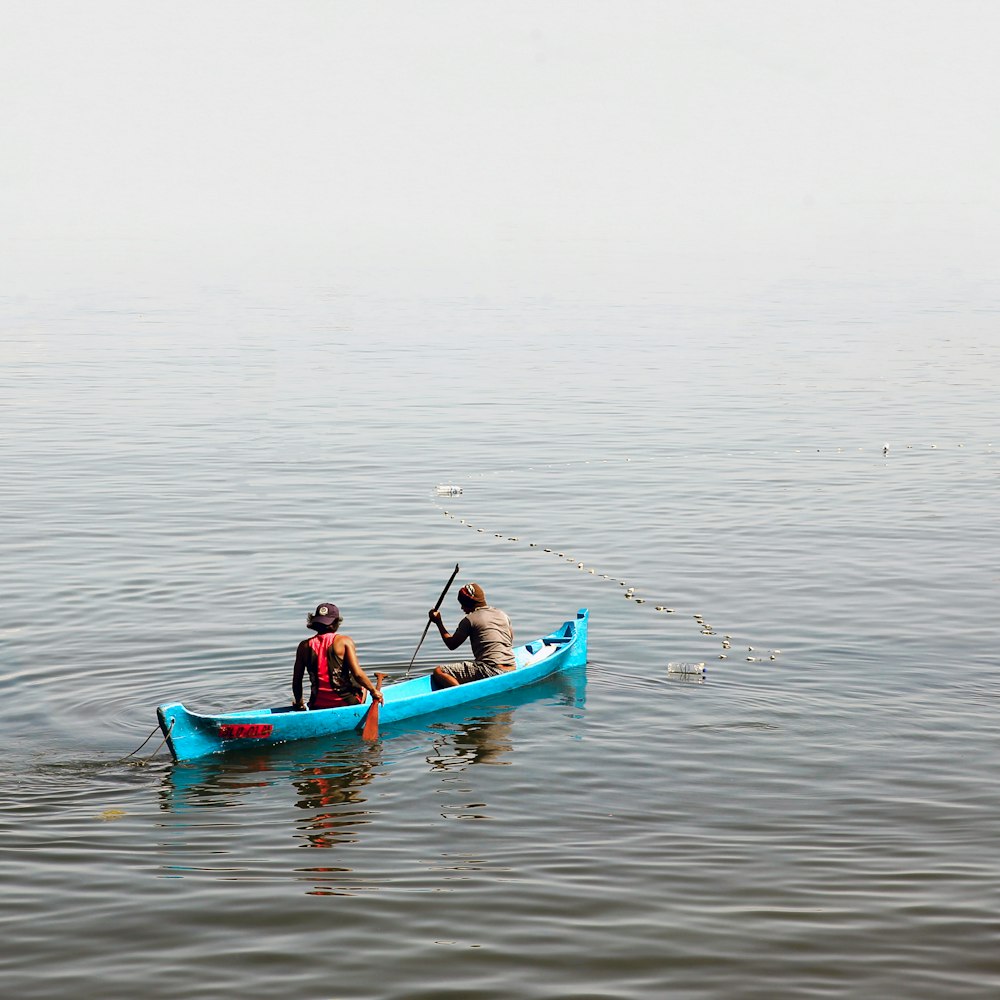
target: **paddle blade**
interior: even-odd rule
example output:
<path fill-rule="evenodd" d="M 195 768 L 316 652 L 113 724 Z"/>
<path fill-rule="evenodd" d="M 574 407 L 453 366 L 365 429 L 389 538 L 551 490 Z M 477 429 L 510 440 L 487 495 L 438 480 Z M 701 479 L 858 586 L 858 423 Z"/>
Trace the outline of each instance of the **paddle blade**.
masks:
<path fill-rule="evenodd" d="M 361 736 L 363 740 L 372 741 L 378 739 L 378 728 L 379 706 L 378 702 L 374 701 L 366 714 Z"/>
<path fill-rule="evenodd" d="M 361 735 L 363 740 L 372 741 L 378 739 L 379 729 L 379 702 L 374 699 L 366 715 Z M 381 689 L 383 680 L 387 674 L 381 673 L 376 673 L 376 688 Z"/>

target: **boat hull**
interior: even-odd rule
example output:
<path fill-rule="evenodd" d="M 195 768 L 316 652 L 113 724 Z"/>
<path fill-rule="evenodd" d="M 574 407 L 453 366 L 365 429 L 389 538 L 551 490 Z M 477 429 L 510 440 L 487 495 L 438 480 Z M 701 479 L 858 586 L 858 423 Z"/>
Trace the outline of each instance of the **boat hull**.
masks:
<path fill-rule="evenodd" d="M 370 704 L 309 711 L 295 711 L 289 706 L 262 708 L 212 715 L 197 714 L 176 703 L 157 707 L 157 719 L 174 760 L 189 760 L 243 747 L 259 747 L 291 741 L 361 730 Z M 499 675 L 437 691 L 431 690 L 429 674 L 383 687 L 384 701 L 379 711 L 379 727 L 405 719 L 433 713 L 492 696 L 533 683 L 560 671 L 586 663 L 589 612 L 582 608 L 574 618 L 549 635 L 515 648 L 517 668 Z"/>

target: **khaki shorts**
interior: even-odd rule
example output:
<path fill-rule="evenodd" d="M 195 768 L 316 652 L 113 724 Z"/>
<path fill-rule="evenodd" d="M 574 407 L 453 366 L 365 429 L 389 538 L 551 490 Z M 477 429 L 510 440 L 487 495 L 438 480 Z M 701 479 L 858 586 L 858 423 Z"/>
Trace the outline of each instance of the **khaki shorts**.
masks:
<path fill-rule="evenodd" d="M 440 665 L 441 670 L 458 680 L 462 684 L 505 673 L 512 669 L 490 665 L 480 661 L 462 661 Z"/>

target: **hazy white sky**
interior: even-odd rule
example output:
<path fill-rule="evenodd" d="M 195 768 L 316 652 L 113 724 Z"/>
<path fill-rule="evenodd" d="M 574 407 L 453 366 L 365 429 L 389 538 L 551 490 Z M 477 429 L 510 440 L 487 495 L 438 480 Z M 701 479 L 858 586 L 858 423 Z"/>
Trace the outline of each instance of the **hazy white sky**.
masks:
<path fill-rule="evenodd" d="M 480 278 L 609 271 L 652 274 L 677 252 L 705 255 L 720 247 L 750 254 L 769 248 L 792 252 L 822 244 L 910 248 L 951 240 L 993 254 L 1000 243 L 999 4 L 988 0 L 566 0 L 273 0 L 4 0 L 0 11 L 0 253 L 22 272 L 46 268 L 52 246 L 74 246 L 91 261 L 113 243 L 206 264 L 310 266 L 339 260 L 389 271 L 411 267 Z"/>

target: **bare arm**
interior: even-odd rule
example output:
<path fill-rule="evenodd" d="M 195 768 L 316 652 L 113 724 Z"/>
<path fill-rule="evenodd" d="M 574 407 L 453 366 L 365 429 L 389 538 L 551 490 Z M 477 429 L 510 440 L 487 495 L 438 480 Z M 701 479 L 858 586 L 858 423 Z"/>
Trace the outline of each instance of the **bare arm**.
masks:
<path fill-rule="evenodd" d="M 342 636 L 343 647 L 340 655 L 343 662 L 360 684 L 371 694 L 372 698 L 381 704 L 384 700 L 384 696 L 377 686 L 370 680 L 360 665 L 354 642 L 349 636 Z"/>
<path fill-rule="evenodd" d="M 463 629 L 462 625 L 468 621 L 464 618 L 462 619 L 454 634 L 449 632 L 443 622 L 442 616 L 438 610 L 434 609 L 428 613 L 430 621 L 434 622 L 438 629 L 440 636 L 449 650 L 454 650 L 461 646 L 468 636 L 467 628 Z"/>
<path fill-rule="evenodd" d="M 306 668 L 306 658 L 304 646 L 307 644 L 301 642 L 297 648 L 292 680 L 293 708 L 300 709 L 306 708 L 302 697 L 303 678 Z"/>

